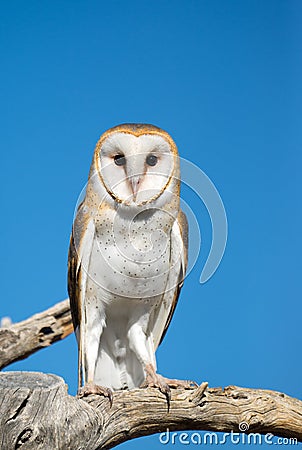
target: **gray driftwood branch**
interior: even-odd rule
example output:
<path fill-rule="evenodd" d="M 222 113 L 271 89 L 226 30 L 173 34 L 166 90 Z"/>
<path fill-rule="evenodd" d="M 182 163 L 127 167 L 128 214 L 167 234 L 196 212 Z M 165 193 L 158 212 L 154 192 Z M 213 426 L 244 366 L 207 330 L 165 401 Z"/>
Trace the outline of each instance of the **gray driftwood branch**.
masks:
<path fill-rule="evenodd" d="M 266 390 L 242 388 L 231 386 L 224 388 L 208 388 L 206 382 L 193 390 L 173 390 L 169 412 L 165 396 L 156 389 L 137 389 L 130 391 L 118 391 L 114 393 L 112 408 L 107 399 L 97 396 L 90 396 L 82 400 L 69 395 L 64 381 L 58 376 L 40 373 L 20 372 L 6 372 L 0 374 L 0 396 L 1 448 L 6 450 L 22 448 L 27 449 L 105 449 L 112 448 L 127 440 L 156 433 L 165 432 L 164 439 L 167 440 L 167 431 L 200 430 L 212 432 L 219 431 L 238 433 L 240 432 L 265 434 L 270 433 L 276 436 L 302 441 L 302 402 L 282 393 Z M 0 337 L 2 367 L 68 335 L 72 329 L 68 301 L 64 301 L 45 312 L 38 314 L 27 320 L 1 330 Z M 9 336 L 8 345 L 4 349 L 5 336 Z M 14 334 L 4 334 L 13 330 L 15 334 L 15 341 L 10 337 Z M 45 334 L 44 326 L 51 328 Z M 19 344 L 22 348 L 17 350 Z"/>
<path fill-rule="evenodd" d="M 173 390 L 171 404 L 168 412 L 166 398 L 156 389 L 137 389 L 130 391 L 119 391 L 114 393 L 112 408 L 107 399 L 91 395 L 84 401 L 68 395 L 67 388 L 62 379 L 54 375 L 26 372 L 7 372 L 0 374 L 1 448 L 8 450 L 17 448 L 32 449 L 107 449 L 134 438 L 160 432 L 179 430 L 204 430 L 232 432 L 239 433 L 245 426 L 248 433 L 271 433 L 275 435 L 302 440 L 302 402 L 277 392 L 241 388 L 230 386 L 224 389 L 209 389 L 205 383 L 195 390 Z"/>
<path fill-rule="evenodd" d="M 28 319 L 11 325 L 7 319 L 4 321 L 9 323 L 7 326 L 0 328 L 0 370 L 14 362 L 27 357 L 40 349 L 48 346 L 59 340 L 63 339 L 68 335 L 73 332 L 73 328 L 69 303 L 69 298 L 42 312 L 34 315 Z"/>

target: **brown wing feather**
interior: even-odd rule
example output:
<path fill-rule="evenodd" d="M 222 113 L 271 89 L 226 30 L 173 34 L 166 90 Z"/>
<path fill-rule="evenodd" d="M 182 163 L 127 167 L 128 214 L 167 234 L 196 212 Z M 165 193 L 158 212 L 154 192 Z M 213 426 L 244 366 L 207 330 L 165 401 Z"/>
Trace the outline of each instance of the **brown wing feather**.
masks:
<path fill-rule="evenodd" d="M 89 216 L 84 213 L 84 202 L 82 202 L 79 207 L 73 226 L 70 242 L 68 258 L 68 291 L 72 318 L 74 329 L 76 333 L 78 342 L 78 389 L 82 384 L 82 361 L 81 357 L 82 353 L 81 344 L 81 312 L 82 308 L 81 297 L 81 287 L 82 265 L 80 259 L 79 252 L 85 231 L 85 226 L 88 224 Z"/>
<path fill-rule="evenodd" d="M 79 283 L 79 276 L 80 270 L 78 270 L 78 254 L 75 246 L 73 232 L 71 235 L 70 242 L 68 258 L 68 292 L 70 301 L 70 305 L 74 330 L 76 330 L 80 323 L 81 318 L 80 313 L 81 308 L 80 306 Z"/>
<path fill-rule="evenodd" d="M 188 224 L 186 216 L 184 212 L 180 210 L 177 218 L 183 242 L 184 255 L 184 259 L 185 265 L 180 272 L 177 287 L 176 287 L 174 296 L 170 311 L 160 340 L 158 345 L 160 345 L 164 338 L 173 316 L 184 280 L 187 267 L 188 257 Z"/>
<path fill-rule="evenodd" d="M 77 214 L 73 224 L 72 232 L 70 242 L 68 260 L 68 290 L 73 323 L 75 331 L 81 320 L 81 299 L 80 290 L 81 284 L 82 264 L 79 253 L 81 253 L 83 249 L 83 243 L 87 229 L 87 226 L 91 216 L 85 210 L 85 200 L 78 206 Z"/>
<path fill-rule="evenodd" d="M 79 292 L 79 288 L 80 284 L 79 279 L 81 271 L 78 265 L 78 253 L 75 246 L 74 237 L 73 232 L 72 232 L 70 240 L 69 252 L 68 257 L 68 291 L 70 302 L 70 306 L 73 324 L 75 332 L 77 329 L 78 351 L 78 390 L 82 385 L 83 381 L 82 376 L 82 365 L 81 356 L 82 352 L 81 347 L 80 331 L 81 315 L 81 304 Z"/>

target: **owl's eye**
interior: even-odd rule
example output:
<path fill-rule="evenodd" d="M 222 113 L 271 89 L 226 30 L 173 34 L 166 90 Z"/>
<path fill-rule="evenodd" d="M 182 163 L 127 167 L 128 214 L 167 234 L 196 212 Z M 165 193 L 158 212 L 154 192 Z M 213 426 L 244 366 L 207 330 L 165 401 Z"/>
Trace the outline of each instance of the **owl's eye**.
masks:
<path fill-rule="evenodd" d="M 114 156 L 114 161 L 117 166 L 124 166 L 126 164 L 126 160 L 125 156 L 121 154 L 118 154 Z"/>
<path fill-rule="evenodd" d="M 151 154 L 149 155 L 148 155 L 146 159 L 146 163 L 150 166 L 155 166 L 157 163 L 158 159 L 156 155 Z"/>

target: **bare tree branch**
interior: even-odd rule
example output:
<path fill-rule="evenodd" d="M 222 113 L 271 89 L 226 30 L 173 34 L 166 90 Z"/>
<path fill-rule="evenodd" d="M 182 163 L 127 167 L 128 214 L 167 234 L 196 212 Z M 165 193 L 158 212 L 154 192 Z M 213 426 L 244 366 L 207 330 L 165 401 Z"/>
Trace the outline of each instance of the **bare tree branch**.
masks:
<path fill-rule="evenodd" d="M 166 398 L 156 389 L 139 389 L 115 392 L 111 409 L 108 400 L 98 396 L 90 396 L 83 400 L 68 395 L 66 385 L 60 377 L 41 373 L 19 372 L 0 373 L 0 398 L 1 448 L 7 450 L 22 447 L 29 449 L 77 449 L 81 448 L 98 449 L 112 448 L 130 439 L 155 433 L 180 430 L 193 430 L 258 433 L 262 434 L 271 433 L 276 436 L 292 438 L 302 442 L 302 402 L 285 394 L 267 390 L 242 388 L 231 386 L 224 388 L 208 388 L 206 382 L 193 390 L 173 390 L 170 408 L 168 412 Z M 0 363 L 3 367 L 63 338 L 72 332 L 72 326 L 68 299 L 45 311 L 17 324 L 0 329 Z"/>
<path fill-rule="evenodd" d="M 240 432 L 242 424 L 246 424 L 248 433 L 272 433 L 277 436 L 290 437 L 302 441 L 302 402 L 274 391 L 248 389 L 231 386 L 226 388 L 206 389 L 207 383 L 194 390 L 173 390 L 170 408 L 168 412 L 166 398 L 156 389 L 137 389 L 130 391 L 119 391 L 114 393 L 113 404 L 110 409 L 109 400 L 96 396 L 89 396 L 85 401 L 69 396 L 63 380 L 55 375 L 25 372 L 8 372 L 0 374 L 1 448 L 8 450 L 23 446 L 27 449 L 77 449 L 81 448 L 98 449 L 110 449 L 130 439 L 168 430 L 203 430 L 233 432 Z"/>
<path fill-rule="evenodd" d="M 26 357 L 42 348 L 46 347 L 59 340 L 63 339 L 68 335 L 73 332 L 73 328 L 69 303 L 69 298 L 42 312 L 34 315 L 28 319 L 15 324 L 9 325 L 4 328 L 0 328 L 0 370 L 12 363 Z"/>

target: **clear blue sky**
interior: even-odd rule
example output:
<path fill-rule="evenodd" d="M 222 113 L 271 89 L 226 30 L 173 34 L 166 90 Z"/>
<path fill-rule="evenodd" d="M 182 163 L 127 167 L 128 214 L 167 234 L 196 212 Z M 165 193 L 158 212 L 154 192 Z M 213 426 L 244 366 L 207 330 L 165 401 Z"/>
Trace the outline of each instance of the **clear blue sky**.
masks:
<path fill-rule="evenodd" d="M 199 221 L 203 243 L 198 261 L 185 283 L 176 313 L 165 339 L 158 352 L 159 371 L 167 376 L 208 381 L 211 386 L 236 385 L 277 390 L 302 399 L 301 326 L 301 198 L 302 38 L 302 4 L 300 0 L 210 1 L 47 1 L 18 1 L 1 3 L 1 69 L 0 73 L 1 107 L 1 316 L 8 315 L 17 322 L 56 303 L 67 296 L 66 275 L 69 236 L 77 197 L 86 181 L 95 143 L 107 128 L 123 122 L 145 122 L 157 125 L 170 132 L 178 145 L 181 156 L 197 164 L 214 182 L 224 202 L 229 224 L 228 244 L 221 265 L 213 277 L 204 285 L 199 284 L 199 277 L 211 244 L 211 225 L 205 207 L 189 189 L 185 188 L 182 193 Z M 10 370 L 32 370 L 56 373 L 64 377 L 72 395 L 76 390 L 76 343 L 73 335 L 66 340 L 11 366 Z M 122 445 L 126 449 L 163 449 L 157 435 Z M 172 448 L 184 448 L 179 443 Z"/>

